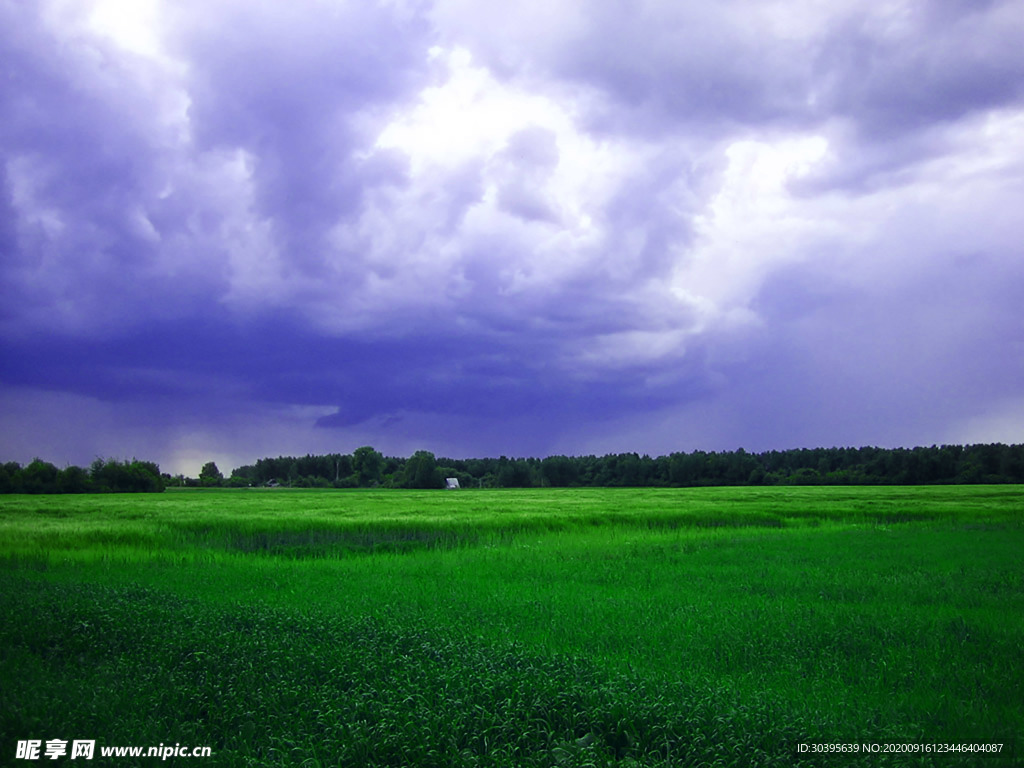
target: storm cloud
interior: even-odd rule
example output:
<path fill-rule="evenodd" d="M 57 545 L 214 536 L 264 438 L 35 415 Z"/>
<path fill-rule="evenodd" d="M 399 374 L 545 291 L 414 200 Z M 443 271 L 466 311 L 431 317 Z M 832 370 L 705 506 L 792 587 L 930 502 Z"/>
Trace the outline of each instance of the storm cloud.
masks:
<path fill-rule="evenodd" d="M 522 2 L 497 9 L 461 0 L 238 2 L 0 1 L 0 449 L 5 459 L 87 463 L 96 456 L 136 455 L 191 474 L 211 458 L 231 467 L 270 454 L 352 450 L 363 443 L 404 456 L 421 447 L 449 456 L 832 446 L 1024 441 L 1024 222 L 1024 10 L 1015 2 L 640 2 Z"/>

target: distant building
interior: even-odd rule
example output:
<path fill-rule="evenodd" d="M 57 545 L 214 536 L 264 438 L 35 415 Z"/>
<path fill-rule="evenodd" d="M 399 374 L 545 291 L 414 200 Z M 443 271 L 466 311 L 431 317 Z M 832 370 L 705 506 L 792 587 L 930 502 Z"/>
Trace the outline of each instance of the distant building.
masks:
<path fill-rule="evenodd" d="M 446 489 L 451 490 L 456 489 L 460 489 L 460 484 L 458 478 L 446 478 Z"/>

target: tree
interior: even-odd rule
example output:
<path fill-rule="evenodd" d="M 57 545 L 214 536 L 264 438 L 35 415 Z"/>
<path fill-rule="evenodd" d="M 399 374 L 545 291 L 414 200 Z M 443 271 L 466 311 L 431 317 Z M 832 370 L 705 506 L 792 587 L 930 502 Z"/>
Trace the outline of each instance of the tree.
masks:
<path fill-rule="evenodd" d="M 113 459 L 107 460 L 98 458 L 92 463 L 89 474 L 92 486 L 96 492 L 163 492 L 164 484 L 158 465 L 154 463 L 135 460 L 122 462 Z"/>
<path fill-rule="evenodd" d="M 562 455 L 546 457 L 541 463 L 541 473 L 543 481 L 546 485 L 553 487 L 562 487 L 576 484 L 578 475 L 576 465 L 569 457 Z"/>
<path fill-rule="evenodd" d="M 0 465 L 0 493 L 20 493 L 22 488 L 21 481 L 21 466 L 16 462 L 7 462 Z"/>
<path fill-rule="evenodd" d="M 258 482 L 257 467 L 253 465 L 243 465 L 232 470 L 230 477 L 233 485 L 240 487 L 254 484 Z"/>
<path fill-rule="evenodd" d="M 433 453 L 421 450 L 416 452 L 406 463 L 402 478 L 402 486 L 407 488 L 428 489 L 443 488 L 444 482 Z"/>
<path fill-rule="evenodd" d="M 88 473 L 80 467 L 72 465 L 67 467 L 58 474 L 57 480 L 58 492 L 63 493 L 85 493 L 91 490 L 91 482 Z"/>
<path fill-rule="evenodd" d="M 329 457 L 330 465 L 333 469 L 333 474 L 328 479 L 337 487 L 343 487 L 349 483 L 349 479 L 354 470 L 352 459 L 350 455 L 334 454 Z"/>
<path fill-rule="evenodd" d="M 530 465 L 524 459 L 509 459 L 500 457 L 497 478 L 497 484 L 502 487 L 533 487 L 534 483 Z"/>
<path fill-rule="evenodd" d="M 352 462 L 357 486 L 364 487 L 379 484 L 384 460 L 382 455 L 370 446 L 363 446 L 356 449 L 353 455 Z"/>
<path fill-rule="evenodd" d="M 36 458 L 22 470 L 22 492 L 36 494 L 57 492 L 57 482 L 59 471 L 57 467 L 51 463 Z"/>
<path fill-rule="evenodd" d="M 205 464 L 202 468 L 199 475 L 200 483 L 204 486 L 218 486 L 222 484 L 223 480 L 223 475 L 217 466 L 215 462 L 211 461 Z"/>

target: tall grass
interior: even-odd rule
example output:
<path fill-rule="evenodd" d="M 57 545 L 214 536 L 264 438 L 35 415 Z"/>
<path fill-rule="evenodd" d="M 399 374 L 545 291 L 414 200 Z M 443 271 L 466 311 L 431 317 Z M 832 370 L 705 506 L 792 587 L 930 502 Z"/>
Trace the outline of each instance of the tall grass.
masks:
<path fill-rule="evenodd" d="M 18 738 L 101 736 L 110 744 L 180 741 L 215 745 L 218 765 L 833 765 L 837 760 L 796 753 L 798 742 L 1003 742 L 1001 759 L 963 753 L 921 757 L 912 765 L 1014 765 L 1024 724 L 1024 600 L 1022 488 L 610 490 L 446 493 L 354 492 L 183 492 L 158 498 L 12 499 L 0 506 L 4 625 L 0 633 L 0 680 L 6 697 L 0 728 L 0 761 Z M 846 757 L 854 765 L 910 764 L 902 757 Z"/>
<path fill-rule="evenodd" d="M 498 490 L 441 493 L 410 491 L 316 491 L 277 489 L 217 490 L 171 490 L 159 496 L 144 494 L 60 496 L 10 496 L 0 498 L 0 555 L 103 558 L 122 550 L 151 551 L 154 557 L 200 555 L 204 560 L 211 550 L 295 556 L 342 556 L 353 553 L 486 544 L 525 534 L 576 531 L 601 527 L 648 529 L 782 528 L 924 522 L 981 526 L 1014 522 L 1024 499 L 1018 486 L 956 486 L 909 488 L 767 488 Z"/>

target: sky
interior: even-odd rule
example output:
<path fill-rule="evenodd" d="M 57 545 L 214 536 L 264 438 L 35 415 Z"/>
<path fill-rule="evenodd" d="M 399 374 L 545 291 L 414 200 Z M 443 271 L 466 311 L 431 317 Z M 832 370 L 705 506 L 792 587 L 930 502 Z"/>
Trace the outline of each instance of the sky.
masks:
<path fill-rule="evenodd" d="M 349 452 L 365 444 L 399 457 L 422 449 L 453 458 L 676 451 L 1024 442 L 1024 5 L 1017 0 L 525 0 L 503 4 L 449 0 L 0 0 L 0 460 L 87 465 L 96 457 L 156 460 L 166 472 L 192 474 L 212 459 L 224 470 L 267 456 Z"/>

